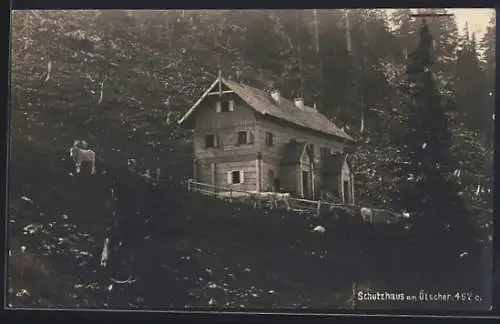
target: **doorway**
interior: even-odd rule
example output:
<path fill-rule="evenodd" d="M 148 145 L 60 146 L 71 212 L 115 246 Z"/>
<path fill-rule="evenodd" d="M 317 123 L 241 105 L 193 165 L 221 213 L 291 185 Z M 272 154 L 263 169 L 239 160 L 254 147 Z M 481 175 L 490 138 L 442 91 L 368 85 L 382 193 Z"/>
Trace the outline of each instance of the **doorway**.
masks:
<path fill-rule="evenodd" d="M 302 194 L 303 192 L 303 197 L 309 198 L 310 194 L 309 177 L 309 172 L 305 171 L 302 171 L 302 185 L 303 189 Z"/>
<path fill-rule="evenodd" d="M 343 195 L 345 205 L 350 203 L 350 190 L 349 181 L 344 180 L 343 183 Z"/>
<path fill-rule="evenodd" d="M 268 171 L 268 175 L 267 186 L 272 189 L 267 191 L 274 191 L 272 192 L 278 191 L 278 188 L 275 187 L 275 177 L 273 169 Z"/>

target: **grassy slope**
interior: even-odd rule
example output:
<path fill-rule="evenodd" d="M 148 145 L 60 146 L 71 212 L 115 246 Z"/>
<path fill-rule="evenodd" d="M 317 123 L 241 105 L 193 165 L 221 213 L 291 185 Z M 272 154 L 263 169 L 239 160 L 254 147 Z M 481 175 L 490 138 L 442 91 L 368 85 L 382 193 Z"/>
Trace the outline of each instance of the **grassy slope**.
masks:
<path fill-rule="evenodd" d="M 113 223 L 106 202 L 110 185 L 104 176 L 75 178 L 68 175 L 70 165 L 55 161 L 31 144 L 14 139 L 13 164 L 11 169 L 10 246 L 12 253 L 18 253 L 20 244 L 28 247 L 28 251 L 44 254 L 41 258 L 54 271 L 49 279 L 34 274 L 21 283 L 16 268 L 12 269 L 9 302 L 15 305 L 49 305 L 63 307 L 86 306 L 177 308 L 207 308 L 209 299 L 214 298 L 220 306 L 235 308 L 284 307 L 335 308 L 348 306 L 352 281 L 356 281 L 360 287 L 403 287 L 408 287 L 408 277 L 418 279 L 418 265 L 410 262 L 414 255 L 400 245 L 392 243 L 403 233 L 389 229 L 376 229 L 339 223 L 325 225 L 328 230 L 322 237 L 309 230 L 319 222 L 301 216 L 277 212 L 257 210 L 185 192 L 177 186 L 167 186 L 158 190 L 156 199 L 143 189 L 143 180 L 130 176 L 127 184 L 135 188 L 134 197 L 139 200 L 151 199 L 141 205 L 142 216 L 129 223 L 127 241 L 119 255 L 125 260 L 134 248 L 138 253 L 129 270 L 137 279 L 137 283 L 107 290 L 109 283 L 108 276 L 127 277 L 118 264 L 104 271 L 97 266 L 106 227 Z M 23 234 L 23 228 L 30 224 L 42 225 L 42 229 L 33 234 Z M 30 292 L 31 297 L 15 297 L 15 293 L 24 288 Z M 125 208 L 133 209 L 133 203 L 126 200 Z M 29 197 L 33 203 L 22 200 L 21 196 Z M 407 273 L 413 266 L 416 271 Z"/>

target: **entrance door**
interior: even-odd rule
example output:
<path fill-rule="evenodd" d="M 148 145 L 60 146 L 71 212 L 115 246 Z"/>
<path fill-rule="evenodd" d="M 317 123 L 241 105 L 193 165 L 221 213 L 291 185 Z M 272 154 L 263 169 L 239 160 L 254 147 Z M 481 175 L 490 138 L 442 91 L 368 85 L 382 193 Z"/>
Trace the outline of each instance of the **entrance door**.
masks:
<path fill-rule="evenodd" d="M 269 170 L 268 173 L 268 180 L 267 178 L 268 188 L 269 186 L 271 190 L 269 191 L 278 191 L 279 188 L 276 188 L 275 185 L 275 176 L 273 170 Z"/>
<path fill-rule="evenodd" d="M 350 202 L 350 189 L 349 182 L 347 181 L 343 181 L 343 189 L 344 199 L 344 203 L 349 204 Z"/>
<path fill-rule="evenodd" d="M 305 171 L 302 171 L 302 180 L 303 192 L 303 196 L 308 198 L 310 195 L 309 177 L 309 172 Z"/>

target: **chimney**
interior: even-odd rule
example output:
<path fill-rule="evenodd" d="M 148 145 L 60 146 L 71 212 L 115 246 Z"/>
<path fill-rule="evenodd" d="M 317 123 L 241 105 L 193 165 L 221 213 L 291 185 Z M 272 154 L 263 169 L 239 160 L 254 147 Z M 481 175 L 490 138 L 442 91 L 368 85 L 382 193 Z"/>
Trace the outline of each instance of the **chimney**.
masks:
<path fill-rule="evenodd" d="M 302 110 L 304 107 L 304 99 L 302 98 L 295 98 L 294 101 L 296 107 Z"/>
<path fill-rule="evenodd" d="M 279 103 L 280 101 L 280 91 L 275 89 L 271 91 L 271 96 L 275 102 Z"/>

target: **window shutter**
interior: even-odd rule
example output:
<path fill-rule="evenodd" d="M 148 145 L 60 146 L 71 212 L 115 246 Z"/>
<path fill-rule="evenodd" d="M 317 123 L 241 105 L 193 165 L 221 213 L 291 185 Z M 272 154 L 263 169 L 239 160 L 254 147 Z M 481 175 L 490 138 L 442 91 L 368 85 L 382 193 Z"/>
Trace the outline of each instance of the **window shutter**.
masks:
<path fill-rule="evenodd" d="M 235 140 L 235 146 L 239 146 L 240 145 L 239 140 L 239 133 L 236 133 Z"/>
<path fill-rule="evenodd" d="M 205 135 L 202 140 L 203 141 L 202 144 L 203 149 L 207 149 L 207 138 Z"/>
<path fill-rule="evenodd" d="M 240 183 L 244 183 L 244 171 L 239 171 L 240 173 Z"/>
<path fill-rule="evenodd" d="M 254 140 L 254 137 L 253 132 L 247 132 L 248 140 L 249 144 L 253 144 Z"/>
<path fill-rule="evenodd" d="M 232 184 L 232 173 L 233 172 L 229 171 L 227 173 L 227 182 L 228 184 Z"/>
<path fill-rule="evenodd" d="M 219 137 L 218 135 L 214 135 L 214 148 L 218 148 L 219 146 Z"/>
<path fill-rule="evenodd" d="M 234 100 L 229 100 L 229 111 L 234 111 Z"/>
<path fill-rule="evenodd" d="M 218 101 L 216 103 L 216 112 L 219 113 L 221 112 L 221 103 L 222 102 Z"/>

